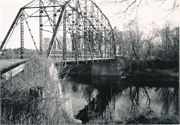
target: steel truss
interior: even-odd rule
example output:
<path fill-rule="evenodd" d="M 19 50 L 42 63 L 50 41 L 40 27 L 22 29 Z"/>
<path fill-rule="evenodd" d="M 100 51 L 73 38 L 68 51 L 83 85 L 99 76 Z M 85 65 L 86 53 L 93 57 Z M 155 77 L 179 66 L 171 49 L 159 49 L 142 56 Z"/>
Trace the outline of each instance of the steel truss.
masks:
<path fill-rule="evenodd" d="M 9 30 L 3 41 L 0 49 L 3 50 L 4 46 L 7 42 L 13 32 L 14 28 L 20 24 L 20 32 L 21 58 L 23 58 L 23 53 L 24 43 L 26 40 L 24 37 L 24 21 L 26 22 L 30 35 L 37 51 L 40 54 L 46 55 L 47 58 L 62 59 L 65 61 L 68 60 L 77 60 L 82 59 L 86 60 L 90 59 L 92 60 L 96 60 L 104 58 L 111 59 L 115 58 L 116 54 L 115 46 L 114 37 L 113 31 L 110 23 L 107 17 L 103 13 L 97 5 L 91 0 L 71 0 L 62 2 L 58 2 L 54 1 L 53 2 L 46 0 L 34 0 L 20 9 Z M 31 29 L 30 22 L 27 21 L 31 18 L 39 18 L 39 40 L 35 39 L 33 35 L 33 31 Z M 45 48 L 45 44 L 43 38 L 45 32 L 50 34 L 51 37 L 49 43 L 48 47 Z M 37 48 L 37 40 L 39 45 L 39 51 Z"/>

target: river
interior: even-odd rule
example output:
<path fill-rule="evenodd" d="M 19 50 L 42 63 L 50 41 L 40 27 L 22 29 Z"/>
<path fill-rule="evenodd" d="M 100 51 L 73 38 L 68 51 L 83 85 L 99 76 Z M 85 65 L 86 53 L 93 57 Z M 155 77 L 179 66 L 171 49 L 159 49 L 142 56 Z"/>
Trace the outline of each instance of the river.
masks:
<path fill-rule="evenodd" d="M 178 115 L 179 110 L 178 106 L 179 100 L 178 101 L 179 85 L 178 80 L 164 78 L 150 77 L 147 78 L 143 77 L 132 77 L 122 78 L 120 77 L 102 76 L 74 75 L 70 75 L 66 81 L 64 81 L 63 88 L 63 93 L 71 98 L 72 101 L 73 113 L 75 117 L 83 121 L 83 123 L 88 123 L 92 119 L 99 117 L 105 120 L 109 121 L 113 120 L 116 123 L 121 123 L 134 115 L 146 113 L 147 116 L 153 116 L 158 117 L 167 116 Z"/>

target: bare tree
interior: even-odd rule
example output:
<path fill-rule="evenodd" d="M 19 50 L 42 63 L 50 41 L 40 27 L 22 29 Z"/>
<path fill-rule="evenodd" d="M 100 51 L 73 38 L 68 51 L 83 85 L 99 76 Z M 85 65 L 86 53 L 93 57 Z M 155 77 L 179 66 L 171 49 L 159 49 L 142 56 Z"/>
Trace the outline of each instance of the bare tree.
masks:
<path fill-rule="evenodd" d="M 162 55 L 165 60 L 175 59 L 176 61 L 178 52 L 179 46 L 178 48 L 179 42 L 179 36 L 177 35 L 179 31 L 178 29 L 179 29 L 178 27 L 174 27 L 171 22 L 167 22 L 164 27 L 165 28 L 161 29 L 160 34 L 162 42 L 162 47 L 161 47 L 163 54 L 164 55 Z"/>
<path fill-rule="evenodd" d="M 151 57 L 154 50 L 153 48 L 155 45 L 154 46 L 154 41 L 156 38 L 157 36 L 158 38 L 158 33 L 159 29 L 158 29 L 156 24 L 153 22 L 149 25 L 151 25 L 151 27 L 149 31 L 145 37 L 145 42 L 144 42 L 146 45 L 145 50 L 147 51 L 142 52 L 145 54 L 142 54 L 142 58 L 144 62 L 147 58 L 147 57 Z M 143 46 L 142 47 L 143 49 Z"/>
<path fill-rule="evenodd" d="M 141 27 L 137 20 L 135 20 L 134 22 L 133 20 L 133 24 L 130 20 L 128 27 L 128 33 L 129 31 L 128 36 L 129 36 L 128 39 L 131 46 L 130 49 L 131 49 L 130 52 L 131 52 L 129 56 L 129 62 L 130 66 L 129 73 L 131 70 L 131 66 L 132 60 L 137 60 L 135 61 L 139 64 L 141 61 L 141 49 L 142 45 L 144 42 L 143 37 L 144 33 L 142 29 L 141 31 Z"/>
<path fill-rule="evenodd" d="M 163 5 L 167 3 L 168 3 L 169 6 L 167 8 L 167 16 L 173 12 L 178 9 L 179 5 L 178 0 L 170 0 L 172 1 L 164 0 L 104 0 L 98 3 L 101 3 L 99 4 L 106 6 L 107 4 L 107 6 L 111 5 L 115 7 L 117 7 L 118 11 L 115 14 L 116 17 L 124 17 L 122 18 L 127 17 L 125 16 L 129 13 L 133 14 L 131 13 L 138 13 L 140 7 L 144 6 L 149 5 L 159 4 L 159 8 Z"/>

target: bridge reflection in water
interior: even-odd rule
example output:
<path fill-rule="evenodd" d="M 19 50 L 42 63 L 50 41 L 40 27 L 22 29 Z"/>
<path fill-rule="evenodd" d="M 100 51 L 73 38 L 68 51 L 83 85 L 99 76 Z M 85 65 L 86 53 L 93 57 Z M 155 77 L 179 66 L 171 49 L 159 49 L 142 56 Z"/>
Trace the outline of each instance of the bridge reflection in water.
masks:
<path fill-rule="evenodd" d="M 71 76 L 71 78 L 65 82 L 63 93 L 69 93 L 72 100 L 73 111 L 77 118 L 82 120 L 84 124 L 85 123 L 89 122 L 92 118 L 100 116 L 105 120 L 112 120 L 116 122 L 124 121 L 122 120 L 131 114 L 132 116 L 133 111 L 140 112 L 144 111 L 144 109 L 148 110 L 156 114 L 157 117 L 164 115 L 170 115 L 174 114 L 178 115 L 178 100 L 179 86 L 178 81 L 170 79 L 160 78 L 137 78 L 130 78 L 122 79 L 118 77 L 110 77 L 104 76 L 106 77 L 94 76 Z"/>

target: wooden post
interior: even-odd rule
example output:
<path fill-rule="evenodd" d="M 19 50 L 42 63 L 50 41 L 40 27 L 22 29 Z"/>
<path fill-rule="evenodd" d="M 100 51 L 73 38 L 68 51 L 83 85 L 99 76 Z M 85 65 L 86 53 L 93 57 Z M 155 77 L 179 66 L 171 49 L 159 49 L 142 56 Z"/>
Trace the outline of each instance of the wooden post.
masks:
<path fill-rule="evenodd" d="M 12 59 L 14 59 L 13 50 L 12 48 Z"/>

